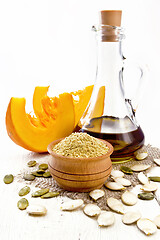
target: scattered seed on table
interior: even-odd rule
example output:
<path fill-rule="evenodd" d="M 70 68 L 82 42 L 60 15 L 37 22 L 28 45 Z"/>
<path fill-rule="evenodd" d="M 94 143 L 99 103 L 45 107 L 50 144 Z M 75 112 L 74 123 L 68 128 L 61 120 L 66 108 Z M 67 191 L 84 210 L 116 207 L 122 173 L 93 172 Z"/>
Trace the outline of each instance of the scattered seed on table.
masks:
<path fill-rule="evenodd" d="M 42 199 L 52 198 L 57 196 L 61 193 L 57 192 L 49 192 L 41 196 Z"/>
<path fill-rule="evenodd" d="M 132 192 L 128 191 L 125 191 L 121 196 L 122 202 L 127 205 L 131 206 L 136 204 L 138 200 L 137 196 Z"/>
<path fill-rule="evenodd" d="M 32 175 L 36 177 L 43 177 L 43 173 L 38 173 L 37 171 L 33 171 L 35 172 L 32 172 Z"/>
<path fill-rule="evenodd" d="M 96 190 L 91 191 L 89 194 L 92 199 L 96 201 L 97 200 L 105 195 L 105 192 L 103 190 L 99 189 L 94 189 Z"/>
<path fill-rule="evenodd" d="M 41 189 L 37 191 L 32 193 L 32 197 L 39 197 L 49 192 L 49 189 L 47 188 L 43 189 Z"/>
<path fill-rule="evenodd" d="M 38 163 L 34 160 L 32 161 L 30 161 L 27 163 L 28 167 L 33 167 Z"/>
<path fill-rule="evenodd" d="M 33 205 L 29 205 L 27 209 L 27 213 L 30 215 L 41 216 L 45 215 L 47 212 L 47 210 L 44 206 L 36 204 L 31 204 Z"/>
<path fill-rule="evenodd" d="M 118 190 L 124 190 L 125 188 L 122 184 L 115 182 L 106 182 L 104 185 L 105 187 L 111 190 L 117 191 Z"/>
<path fill-rule="evenodd" d="M 20 190 L 18 194 L 20 195 L 18 196 L 23 196 L 27 195 L 30 191 L 30 187 L 28 186 L 26 186 L 21 189 Z"/>
<path fill-rule="evenodd" d="M 47 170 L 48 168 L 48 164 L 40 164 L 39 167 L 39 169 Z"/>
<path fill-rule="evenodd" d="M 121 166 L 120 169 L 120 170 L 126 174 L 133 174 L 133 172 L 131 168 L 125 166 Z"/>
<path fill-rule="evenodd" d="M 17 204 L 17 206 L 20 210 L 24 210 L 28 207 L 29 203 L 27 199 L 25 198 L 23 198 L 19 200 Z"/>
<path fill-rule="evenodd" d="M 143 160 L 148 157 L 148 153 L 146 152 L 142 152 L 144 153 L 139 153 L 135 154 L 135 158 L 140 161 Z"/>
<path fill-rule="evenodd" d="M 142 218 L 138 220 L 137 223 L 137 227 L 147 235 L 147 236 L 152 234 L 156 232 L 157 229 L 156 224 L 149 219 L 145 218 Z"/>
<path fill-rule="evenodd" d="M 83 209 L 84 213 L 88 216 L 93 217 L 98 216 L 101 212 L 101 210 L 97 205 L 93 204 L 86 204 L 84 208 Z"/>
<path fill-rule="evenodd" d="M 66 202 L 62 203 L 60 209 L 63 211 L 72 211 L 82 206 L 84 202 L 82 199 L 77 199 L 73 200 L 70 200 Z"/>
<path fill-rule="evenodd" d="M 125 208 L 123 204 L 118 200 L 115 198 L 111 197 L 107 199 L 107 205 L 114 211 L 118 213 L 124 214 L 125 212 Z"/>
<path fill-rule="evenodd" d="M 160 182 L 160 177 L 158 176 L 151 176 L 150 175 L 149 180 L 156 182 Z"/>
<path fill-rule="evenodd" d="M 35 178 L 36 177 L 31 174 L 24 174 L 23 178 L 28 181 L 33 181 Z"/>
<path fill-rule="evenodd" d="M 44 173 L 43 176 L 43 177 L 48 178 L 52 177 L 49 171 L 48 171 Z"/>
<path fill-rule="evenodd" d="M 133 223 L 137 222 L 137 219 L 138 221 L 141 217 L 141 213 L 137 211 L 133 212 L 127 212 L 123 215 L 122 220 L 123 223 L 128 225 Z"/>
<path fill-rule="evenodd" d="M 138 198 L 142 200 L 150 200 L 154 199 L 154 194 L 150 192 L 143 192 L 145 193 L 140 193 L 138 194 Z"/>
<path fill-rule="evenodd" d="M 44 171 L 46 170 L 40 169 L 35 172 L 39 174 L 44 174 L 46 172 Z"/>
<path fill-rule="evenodd" d="M 13 182 L 14 178 L 15 177 L 11 174 L 7 175 L 5 175 L 3 180 L 5 184 L 9 184 Z"/>
<path fill-rule="evenodd" d="M 113 224 L 114 224 L 115 220 L 114 214 L 112 212 L 108 211 L 103 211 L 98 217 L 97 221 L 98 221 L 99 226 L 100 226 L 104 227 L 109 226 Z"/>
<path fill-rule="evenodd" d="M 148 181 L 148 177 L 145 176 L 143 172 L 139 172 L 141 173 L 138 173 L 138 180 L 141 182 L 139 183 L 146 184 L 150 181 Z"/>

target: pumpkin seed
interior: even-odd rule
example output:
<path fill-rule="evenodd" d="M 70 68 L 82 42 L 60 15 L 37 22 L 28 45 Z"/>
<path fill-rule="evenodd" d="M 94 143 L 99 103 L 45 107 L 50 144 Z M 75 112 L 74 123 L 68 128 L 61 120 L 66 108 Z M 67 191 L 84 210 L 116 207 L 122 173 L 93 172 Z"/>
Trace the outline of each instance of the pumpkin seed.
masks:
<path fill-rule="evenodd" d="M 21 189 L 20 190 L 18 194 L 20 195 L 18 196 L 23 196 L 27 195 L 30 191 L 30 187 L 28 186 L 26 186 Z"/>
<path fill-rule="evenodd" d="M 150 182 L 142 186 L 141 190 L 146 191 L 144 192 L 149 192 L 156 191 L 158 187 L 156 183 L 152 182 Z"/>
<path fill-rule="evenodd" d="M 154 182 L 160 182 L 160 177 L 156 176 L 150 176 L 149 179 Z"/>
<path fill-rule="evenodd" d="M 36 177 L 43 177 L 43 174 L 45 173 L 38 173 L 37 171 L 33 171 L 35 172 L 32 172 L 32 175 Z"/>
<path fill-rule="evenodd" d="M 119 183 L 115 182 L 107 182 L 104 184 L 106 188 L 113 190 L 123 190 L 126 188 L 124 186 Z"/>
<path fill-rule="evenodd" d="M 3 180 L 5 184 L 9 184 L 13 182 L 14 178 L 15 177 L 11 174 L 7 175 L 5 175 Z"/>
<path fill-rule="evenodd" d="M 17 206 L 20 210 L 24 210 L 28 207 L 29 203 L 27 199 L 25 198 L 23 198 L 19 200 L 17 204 Z"/>
<path fill-rule="evenodd" d="M 34 160 L 32 161 L 30 161 L 27 163 L 28 167 L 33 167 L 38 163 Z"/>
<path fill-rule="evenodd" d="M 47 178 L 52 177 L 50 172 L 48 171 L 44 173 L 43 176 L 43 177 Z"/>
<path fill-rule="evenodd" d="M 39 167 L 39 169 L 47 170 L 48 168 L 48 164 L 40 164 Z"/>
<path fill-rule="evenodd" d="M 160 215 L 156 216 L 154 219 L 154 223 L 156 224 L 157 228 L 160 228 Z"/>
<path fill-rule="evenodd" d="M 27 213 L 30 215 L 41 216 L 46 214 L 47 213 L 47 209 L 43 206 L 42 205 L 32 204 L 33 205 L 29 205 L 27 209 Z"/>
<path fill-rule="evenodd" d="M 105 194 L 103 190 L 99 189 L 96 189 L 94 190 L 89 193 L 90 197 L 96 201 L 98 199 L 104 196 L 104 194 Z"/>
<path fill-rule="evenodd" d="M 83 210 L 86 215 L 91 217 L 98 216 L 101 212 L 101 210 L 97 205 L 93 204 L 89 204 L 85 205 L 85 206 Z"/>
<path fill-rule="evenodd" d="M 28 181 L 33 181 L 35 178 L 36 177 L 31 174 L 24 174 L 23 178 Z"/>
<path fill-rule="evenodd" d="M 100 227 L 101 226 L 109 226 L 113 224 L 114 224 L 115 220 L 114 214 L 113 213 L 108 211 L 105 211 L 103 212 L 99 215 L 97 220 Z"/>
<path fill-rule="evenodd" d="M 111 197 L 107 199 L 107 205 L 114 211 L 118 213 L 124 214 L 125 210 L 124 205 L 118 200 L 112 197 Z"/>
<path fill-rule="evenodd" d="M 39 197 L 49 192 L 49 189 L 47 188 L 43 189 L 37 191 L 33 193 L 32 192 L 32 197 Z"/>
<path fill-rule="evenodd" d="M 141 173 L 138 173 L 138 180 L 143 184 L 147 184 L 149 182 L 147 177 L 145 176 L 143 172 L 139 172 Z"/>
<path fill-rule="evenodd" d="M 160 159 L 155 159 L 153 160 L 159 167 L 160 165 Z"/>
<path fill-rule="evenodd" d="M 138 198 L 144 200 L 150 200 L 154 199 L 154 197 L 153 193 L 147 192 L 143 192 L 145 193 L 140 193 L 138 194 Z"/>
<path fill-rule="evenodd" d="M 122 171 L 118 170 L 113 170 L 111 171 L 111 175 L 115 180 L 115 178 L 119 178 L 124 176 L 124 173 Z"/>
<path fill-rule="evenodd" d="M 146 152 L 142 152 L 144 153 L 139 153 L 135 154 L 136 159 L 139 160 L 143 160 L 148 157 L 148 153 Z"/>
<path fill-rule="evenodd" d="M 129 224 L 127 225 L 134 223 L 141 218 L 141 213 L 137 211 L 135 212 L 127 212 L 123 215 L 122 220 L 122 222 L 125 224 Z"/>
<path fill-rule="evenodd" d="M 119 177 L 115 179 L 115 183 L 116 182 L 124 186 L 126 186 L 126 187 L 131 185 L 131 184 L 130 180 L 120 177 Z"/>
<path fill-rule="evenodd" d="M 45 172 L 45 170 L 41 169 L 40 169 L 36 171 L 36 173 L 41 174 L 43 175 Z"/>
<path fill-rule="evenodd" d="M 131 168 L 125 166 L 121 166 L 120 169 L 120 170 L 126 174 L 133 174 L 133 172 Z"/>
<path fill-rule="evenodd" d="M 131 169 L 136 172 L 138 172 L 146 170 L 152 166 L 150 165 L 140 164 L 136 164 L 132 166 Z"/>
<path fill-rule="evenodd" d="M 131 206 L 136 204 L 138 199 L 137 198 L 137 197 L 134 193 L 127 191 L 123 193 L 121 197 L 123 203 L 127 205 Z"/>
<path fill-rule="evenodd" d="M 60 193 L 58 192 L 49 192 L 41 196 L 42 199 L 50 198 L 58 196 Z"/>
<path fill-rule="evenodd" d="M 66 210 L 67 211 L 71 211 L 76 209 L 82 206 L 84 202 L 82 199 L 76 199 L 74 200 L 70 200 L 66 202 L 62 203 L 60 209 L 64 211 Z"/>
<path fill-rule="evenodd" d="M 142 218 L 138 220 L 137 223 L 138 228 L 146 234 L 146 235 L 150 235 L 156 232 L 157 228 L 155 224 L 155 223 L 150 220 L 146 218 Z"/>

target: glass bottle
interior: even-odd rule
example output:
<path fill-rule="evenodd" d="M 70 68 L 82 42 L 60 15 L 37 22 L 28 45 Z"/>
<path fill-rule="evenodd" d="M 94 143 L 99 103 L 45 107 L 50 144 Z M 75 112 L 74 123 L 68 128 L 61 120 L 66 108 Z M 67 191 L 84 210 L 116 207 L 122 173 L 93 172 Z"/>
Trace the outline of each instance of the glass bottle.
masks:
<path fill-rule="evenodd" d="M 106 140 L 112 144 L 114 148 L 114 152 L 111 156 L 112 162 L 124 162 L 132 159 L 135 151 L 142 147 L 144 143 L 144 135 L 142 130 L 137 122 L 135 115 L 135 111 L 132 106 L 131 100 L 127 98 L 125 93 L 123 75 L 125 64 L 125 59 L 122 52 L 122 42 L 125 36 L 123 28 L 116 26 L 101 24 L 98 28 L 94 27 L 93 29 L 95 32 L 97 37 L 98 49 L 97 55 L 98 61 L 96 77 L 96 80 L 91 98 L 87 107 L 78 125 L 82 132 L 86 132 L 91 135 Z M 144 72 L 140 69 L 142 74 Z"/>

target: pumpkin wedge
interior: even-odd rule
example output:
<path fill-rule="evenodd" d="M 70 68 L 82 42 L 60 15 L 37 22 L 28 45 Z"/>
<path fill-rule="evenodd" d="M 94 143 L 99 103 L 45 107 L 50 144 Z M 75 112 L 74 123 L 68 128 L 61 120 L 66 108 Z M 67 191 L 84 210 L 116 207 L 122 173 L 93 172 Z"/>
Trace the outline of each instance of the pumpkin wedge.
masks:
<path fill-rule="evenodd" d="M 73 98 L 71 94 L 67 93 L 59 94 L 59 97 L 50 98 L 47 96 L 44 97 L 42 103 L 42 108 L 41 118 L 33 117 L 29 114 L 26 113 L 25 108 L 26 103 L 25 98 L 11 98 L 8 107 L 6 115 L 6 126 L 8 134 L 13 141 L 17 144 L 29 150 L 37 152 L 46 152 L 48 144 L 56 139 L 67 136 L 73 132 L 75 120 L 74 111 Z"/>
<path fill-rule="evenodd" d="M 75 122 L 74 126 L 76 126 L 77 125 L 85 110 L 87 106 L 91 96 L 93 89 L 93 85 L 91 85 L 84 88 L 84 89 L 69 93 L 73 96 L 74 109 L 75 113 Z M 44 101 L 43 98 L 47 96 L 47 93 L 49 88 L 48 86 L 46 87 L 37 86 L 34 91 L 33 98 L 33 107 L 35 115 L 41 119 L 44 118 L 44 107 L 42 106 Z M 42 120 L 42 124 L 43 124 L 45 120 Z M 47 107 L 47 104 L 46 105 Z"/>

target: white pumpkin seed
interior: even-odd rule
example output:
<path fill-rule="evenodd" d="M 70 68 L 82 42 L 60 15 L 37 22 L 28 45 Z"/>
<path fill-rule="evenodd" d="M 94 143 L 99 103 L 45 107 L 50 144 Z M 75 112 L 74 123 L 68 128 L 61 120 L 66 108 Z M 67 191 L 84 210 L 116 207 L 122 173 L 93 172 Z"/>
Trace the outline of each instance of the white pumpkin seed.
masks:
<path fill-rule="evenodd" d="M 101 226 L 109 226 L 113 224 L 114 224 L 115 220 L 114 214 L 112 212 L 108 211 L 105 211 L 103 212 L 99 215 L 97 220 L 100 227 Z"/>
<path fill-rule="evenodd" d="M 141 191 L 142 190 L 146 192 L 149 192 L 156 191 L 158 187 L 156 183 L 152 182 L 150 182 L 146 184 L 141 187 Z"/>
<path fill-rule="evenodd" d="M 126 186 L 126 187 L 131 185 L 131 184 L 130 180 L 120 177 L 118 178 L 116 178 L 115 181 L 116 182 L 124 186 Z"/>
<path fill-rule="evenodd" d="M 89 193 L 90 197 L 96 201 L 98 199 L 104 196 L 105 192 L 103 190 L 99 189 L 96 189 L 94 190 Z"/>
<path fill-rule="evenodd" d="M 155 223 L 150 220 L 146 218 L 142 218 L 138 220 L 137 223 L 138 228 L 146 234 L 146 235 L 150 235 L 156 232 L 157 228 L 155 224 Z"/>
<path fill-rule="evenodd" d="M 101 212 L 101 210 L 97 205 L 93 204 L 89 204 L 85 205 L 85 206 L 83 210 L 86 215 L 91 217 L 98 216 Z"/>
<path fill-rule="evenodd" d="M 156 216 L 154 219 L 154 223 L 156 224 L 157 228 L 160 228 L 160 215 Z"/>
<path fill-rule="evenodd" d="M 121 196 L 122 202 L 127 205 L 131 206 L 136 204 L 138 200 L 137 196 L 133 193 L 128 191 L 124 192 Z"/>
<path fill-rule="evenodd" d="M 123 215 L 122 220 L 123 223 L 126 224 L 130 224 L 134 223 L 141 218 L 141 213 L 137 211 L 135 212 L 127 212 Z"/>
<path fill-rule="evenodd" d="M 159 167 L 160 165 L 160 159 L 155 159 L 153 160 Z"/>
<path fill-rule="evenodd" d="M 107 182 L 103 185 L 106 185 L 104 186 L 112 190 L 124 190 L 125 188 L 122 184 L 115 182 Z"/>
<path fill-rule="evenodd" d="M 111 176 L 115 179 L 116 178 L 123 177 L 124 175 L 124 173 L 123 172 L 119 170 L 114 170 L 114 168 L 111 172 Z"/>
<path fill-rule="evenodd" d="M 47 213 L 47 209 L 43 206 L 42 205 L 32 204 L 33 205 L 29 205 L 27 209 L 27 213 L 30 215 L 41 216 L 46 214 Z"/>
<path fill-rule="evenodd" d="M 146 170 L 152 166 L 150 165 L 140 164 L 136 164 L 132 166 L 131 165 L 131 169 L 136 172 L 138 172 Z"/>
<path fill-rule="evenodd" d="M 137 153 L 135 156 L 137 160 L 143 160 L 148 157 L 148 153 L 146 152 L 142 152 L 144 153 Z"/>
<path fill-rule="evenodd" d="M 123 204 L 118 200 L 112 197 L 111 197 L 107 199 L 107 205 L 114 211 L 118 213 L 124 214 L 125 213 L 125 209 Z"/>
<path fill-rule="evenodd" d="M 76 199 L 74 200 L 70 200 L 66 202 L 62 203 L 60 209 L 64 211 L 66 210 L 67 211 L 71 211 L 76 209 L 82 206 L 84 202 L 82 199 Z"/>
<path fill-rule="evenodd" d="M 145 173 L 142 172 L 138 173 L 138 180 L 139 180 L 141 184 L 145 184 L 149 183 L 148 178 L 143 174 Z"/>

